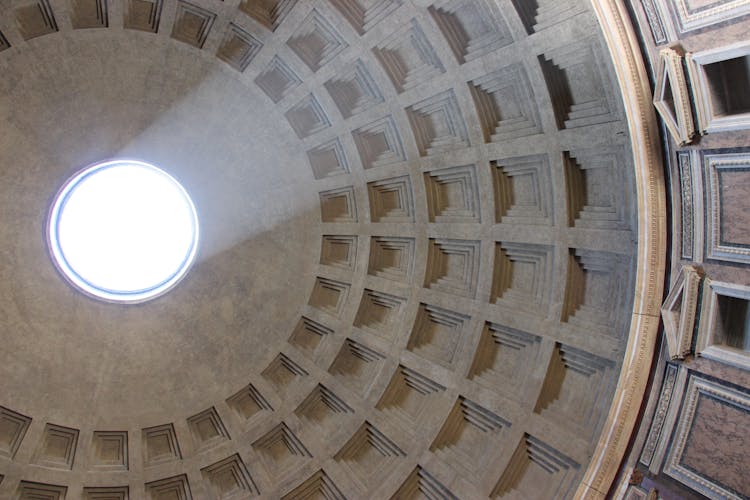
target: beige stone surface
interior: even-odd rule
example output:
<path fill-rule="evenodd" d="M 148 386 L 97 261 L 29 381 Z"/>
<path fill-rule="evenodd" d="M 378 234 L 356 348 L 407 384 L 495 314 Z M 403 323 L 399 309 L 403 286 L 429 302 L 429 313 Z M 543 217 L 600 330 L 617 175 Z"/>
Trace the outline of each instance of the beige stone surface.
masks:
<path fill-rule="evenodd" d="M 0 31 L 11 47 L 0 51 L 0 402 L 0 498 L 12 498 L 39 482 L 78 499 L 88 487 L 128 487 L 130 498 L 159 498 L 171 490 L 189 498 L 220 498 L 232 491 L 272 498 L 318 491 L 333 498 L 385 498 L 427 491 L 464 498 L 573 497 L 588 468 L 596 473 L 603 446 L 622 456 L 650 358 L 664 255 L 657 252 L 664 218 L 660 178 L 644 168 L 657 152 L 620 94 L 630 78 L 618 72 L 597 17 L 586 1 L 543 2 L 533 15 L 517 1 L 280 1 L 274 11 L 250 3 L 163 1 L 157 28 L 129 2 L 109 1 L 108 28 L 72 29 L 85 3 L 40 2 L 54 14 L 55 26 L 25 9 L 21 25 L 15 3 L 0 9 Z M 51 264 L 44 239 L 47 210 L 58 187 L 78 168 L 109 157 L 134 157 L 154 163 L 174 175 L 194 198 L 201 224 L 201 245 L 196 265 L 174 290 L 152 301 L 130 307 L 96 302 L 68 286 Z M 610 409 L 614 398 L 629 397 L 624 425 Z M 622 431 L 614 444 L 599 436 L 603 429 Z M 612 462 L 596 481 L 612 481 Z"/>

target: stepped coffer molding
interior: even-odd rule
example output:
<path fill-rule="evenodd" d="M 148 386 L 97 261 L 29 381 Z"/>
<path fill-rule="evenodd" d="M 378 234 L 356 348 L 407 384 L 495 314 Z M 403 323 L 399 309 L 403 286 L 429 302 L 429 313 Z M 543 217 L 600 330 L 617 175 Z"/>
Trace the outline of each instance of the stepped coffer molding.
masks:
<path fill-rule="evenodd" d="M 750 42 L 744 41 L 718 48 L 687 54 L 687 61 L 691 84 L 694 95 L 699 129 L 703 134 L 745 129 L 750 128 L 750 75 L 747 70 L 750 58 Z"/>

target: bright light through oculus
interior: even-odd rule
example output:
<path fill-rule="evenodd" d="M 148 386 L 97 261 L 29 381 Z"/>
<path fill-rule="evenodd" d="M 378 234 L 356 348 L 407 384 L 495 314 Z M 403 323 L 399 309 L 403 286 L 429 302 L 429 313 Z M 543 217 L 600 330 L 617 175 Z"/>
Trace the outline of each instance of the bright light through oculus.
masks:
<path fill-rule="evenodd" d="M 78 173 L 61 189 L 51 210 L 49 224 L 49 241 L 55 263 L 71 282 L 87 293 L 106 300 L 118 302 L 140 302 L 162 294 L 178 282 L 188 270 L 196 254 L 199 233 L 196 211 L 187 193 L 175 179 L 154 166 L 141 162 L 124 160 L 100 163 Z"/>

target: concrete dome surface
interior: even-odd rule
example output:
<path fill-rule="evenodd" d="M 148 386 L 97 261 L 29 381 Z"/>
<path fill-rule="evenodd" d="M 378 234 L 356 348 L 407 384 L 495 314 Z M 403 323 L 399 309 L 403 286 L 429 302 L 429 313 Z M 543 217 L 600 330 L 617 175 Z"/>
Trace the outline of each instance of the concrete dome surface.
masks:
<path fill-rule="evenodd" d="M 665 260 L 663 179 L 647 167 L 659 155 L 655 120 L 631 27 L 615 30 L 623 14 L 615 2 L 491 0 L 195 0 L 13 0 L 0 6 L 0 497 L 68 499 L 381 498 L 562 498 L 605 495 L 612 485 L 640 407 L 654 346 Z M 51 261 L 44 234 L 50 207 L 59 186 L 81 167 L 111 158 L 132 158 L 155 164 L 181 183 L 196 205 L 201 233 L 196 261 L 184 279 L 161 297 L 136 305 L 99 302 L 69 285 Z"/>

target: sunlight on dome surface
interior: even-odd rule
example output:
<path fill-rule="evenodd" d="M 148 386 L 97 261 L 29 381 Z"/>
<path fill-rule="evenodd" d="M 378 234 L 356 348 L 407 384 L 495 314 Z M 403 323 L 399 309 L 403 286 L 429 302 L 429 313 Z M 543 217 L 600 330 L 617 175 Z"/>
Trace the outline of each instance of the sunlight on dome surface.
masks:
<path fill-rule="evenodd" d="M 52 208 L 49 224 L 49 239 L 54 261 L 72 283 L 88 293 L 103 299 L 118 302 L 140 302 L 160 295 L 177 283 L 187 272 L 196 253 L 198 238 L 198 223 L 195 209 L 187 193 L 175 179 L 152 165 L 135 161 L 112 161 L 98 164 L 79 172 L 60 191 Z"/>

